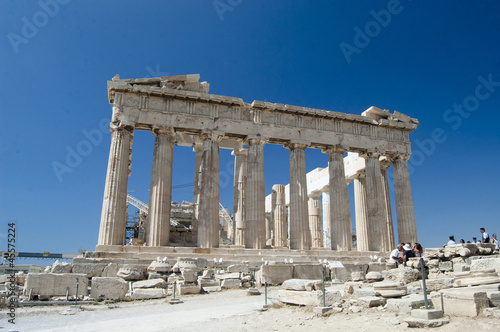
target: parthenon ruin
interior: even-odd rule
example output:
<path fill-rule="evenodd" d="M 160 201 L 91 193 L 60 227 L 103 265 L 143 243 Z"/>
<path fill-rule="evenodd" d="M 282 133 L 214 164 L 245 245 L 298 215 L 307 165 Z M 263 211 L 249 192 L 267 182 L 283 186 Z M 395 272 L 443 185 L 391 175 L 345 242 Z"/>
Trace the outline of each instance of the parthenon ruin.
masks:
<path fill-rule="evenodd" d="M 193 199 L 194 213 L 192 231 L 198 248 L 219 248 L 219 148 L 232 149 L 235 160 L 233 217 L 234 221 L 234 246 L 251 249 L 284 248 L 303 250 L 326 247 L 338 251 L 352 251 L 352 230 L 348 184 L 354 181 L 357 242 L 357 251 L 389 251 L 395 243 L 386 168 L 393 166 L 399 242 L 417 242 L 417 233 L 407 161 L 411 153 L 409 134 L 419 126 L 419 121 L 398 112 L 393 113 L 373 107 L 358 115 L 259 101 L 248 103 L 239 98 L 209 94 L 209 83 L 199 81 L 199 74 L 152 78 L 120 79 L 117 75 L 108 84 L 109 102 L 114 105 L 110 128 L 112 132 L 97 251 L 105 251 L 125 245 L 125 228 L 127 220 L 127 184 L 130 173 L 132 143 L 135 130 L 150 130 L 155 137 L 149 204 L 149 212 L 145 226 L 145 246 L 150 247 L 169 247 L 169 234 L 172 182 L 173 145 L 192 146 L 196 156 Z M 264 157 L 263 148 L 266 143 L 284 145 L 290 152 L 290 182 L 285 199 L 285 187 L 278 185 L 273 186 L 273 195 L 267 198 L 267 209 L 264 181 Z M 321 149 L 328 157 L 328 167 L 316 172 L 316 180 L 306 174 L 306 148 Z M 318 199 L 321 194 L 323 210 Z"/>

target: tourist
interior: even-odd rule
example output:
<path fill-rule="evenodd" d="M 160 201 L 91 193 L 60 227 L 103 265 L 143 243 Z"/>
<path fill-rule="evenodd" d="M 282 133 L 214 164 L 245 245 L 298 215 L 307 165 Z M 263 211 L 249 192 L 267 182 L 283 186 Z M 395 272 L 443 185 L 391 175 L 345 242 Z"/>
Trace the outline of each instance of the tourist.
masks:
<path fill-rule="evenodd" d="M 422 257 L 423 253 L 423 248 L 420 243 L 415 243 L 413 247 L 413 251 L 415 255 L 415 257 Z"/>
<path fill-rule="evenodd" d="M 404 245 L 403 250 L 403 262 L 405 267 L 407 262 L 409 258 L 414 257 L 415 257 L 415 253 L 412 250 L 412 246 L 408 243 Z"/>
<path fill-rule="evenodd" d="M 491 243 L 494 244 L 495 244 L 495 251 L 499 252 L 499 242 L 498 242 L 496 233 L 495 232 L 492 236 Z"/>
<path fill-rule="evenodd" d="M 482 241 L 480 242 L 485 243 L 490 243 L 490 239 L 488 234 L 489 233 L 485 232 L 485 228 L 481 227 L 483 228 L 480 228 L 480 232 L 482 233 Z"/>
<path fill-rule="evenodd" d="M 461 244 L 465 244 L 465 240 L 463 239 L 461 239 L 460 242 Z"/>
<path fill-rule="evenodd" d="M 390 257 L 388 261 L 388 264 L 398 267 L 398 263 L 402 263 L 402 255 L 404 244 L 402 243 L 398 245 L 396 249 L 395 249 L 391 252 Z"/>
<path fill-rule="evenodd" d="M 455 240 L 453 235 L 451 236 L 449 236 L 449 240 L 447 244 L 448 245 L 452 245 L 456 244 Z"/>
<path fill-rule="evenodd" d="M 482 242 L 478 241 L 476 237 L 473 237 L 472 239 L 472 243 L 477 244 L 481 243 Z"/>

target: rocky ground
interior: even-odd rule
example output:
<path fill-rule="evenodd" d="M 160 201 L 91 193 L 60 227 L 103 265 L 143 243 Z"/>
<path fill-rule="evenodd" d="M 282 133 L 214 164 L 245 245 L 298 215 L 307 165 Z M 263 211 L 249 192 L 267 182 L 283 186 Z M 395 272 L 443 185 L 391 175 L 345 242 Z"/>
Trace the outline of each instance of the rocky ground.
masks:
<path fill-rule="evenodd" d="M 312 307 L 304 307 L 284 305 L 277 302 L 276 298 L 278 287 L 271 287 L 269 293 L 270 308 L 265 311 L 260 311 L 265 300 L 263 294 L 256 296 L 248 296 L 245 289 L 230 290 L 202 295 L 187 295 L 182 297 L 184 304 L 170 305 L 166 299 L 83 306 L 83 310 L 67 306 L 49 307 L 18 308 L 16 312 L 16 325 L 8 324 L 5 310 L 1 311 L 0 331 L 66 331 L 117 331 L 121 332 L 132 331 L 218 331 L 288 331 L 399 331 L 408 330 L 408 325 L 403 321 L 410 315 L 388 311 L 382 307 L 374 308 L 365 308 L 355 314 L 347 310 L 324 317 L 313 314 Z M 451 317 L 451 323 L 432 330 L 446 332 L 459 331 L 465 328 L 476 331 L 492 331 L 500 329 L 500 319 L 487 317 L 468 318 L 464 317 Z"/>

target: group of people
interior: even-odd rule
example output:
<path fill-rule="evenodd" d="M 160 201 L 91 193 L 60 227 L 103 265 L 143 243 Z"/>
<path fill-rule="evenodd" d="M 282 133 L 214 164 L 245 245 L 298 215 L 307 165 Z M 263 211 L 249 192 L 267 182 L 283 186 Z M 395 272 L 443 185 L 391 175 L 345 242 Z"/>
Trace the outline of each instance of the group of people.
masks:
<path fill-rule="evenodd" d="M 491 239 L 489 235 L 485 230 L 485 228 L 481 227 L 480 229 L 481 237 L 479 241 L 476 237 L 472 237 L 472 241 L 467 241 L 467 242 L 463 239 L 461 239 L 459 243 L 463 244 L 465 243 L 490 243 L 495 244 L 495 251 L 499 252 L 499 244 L 496 233 L 492 234 L 492 235 Z M 451 245 L 456 244 L 455 238 L 454 235 L 450 235 L 447 245 Z"/>
<path fill-rule="evenodd" d="M 396 267 L 400 264 L 403 264 L 405 267 L 409 258 L 414 257 L 422 257 L 423 253 L 423 246 L 419 243 L 414 243 L 413 246 L 409 243 L 400 243 L 391 253 L 388 262 Z"/>

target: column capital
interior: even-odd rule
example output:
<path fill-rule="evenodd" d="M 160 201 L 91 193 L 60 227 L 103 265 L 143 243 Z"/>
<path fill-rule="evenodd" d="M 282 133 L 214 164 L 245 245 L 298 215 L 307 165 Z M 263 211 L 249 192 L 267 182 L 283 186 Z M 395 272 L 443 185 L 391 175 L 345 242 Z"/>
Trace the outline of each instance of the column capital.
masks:
<path fill-rule="evenodd" d="M 117 121 L 110 123 L 110 131 L 115 132 L 113 131 L 126 130 L 130 132 L 133 132 L 134 130 L 133 124 L 128 124 L 123 122 Z"/>
<path fill-rule="evenodd" d="M 209 140 L 209 139 L 215 141 L 219 142 L 221 141 L 223 137 L 223 133 L 222 132 L 214 131 L 202 131 L 200 135 L 199 135 L 202 141 Z"/>
<path fill-rule="evenodd" d="M 171 136 L 169 137 L 173 137 L 175 136 L 175 132 L 173 128 L 171 127 L 165 127 L 153 126 L 152 131 L 151 131 L 153 136 L 155 136 L 165 134 Z"/>
<path fill-rule="evenodd" d="M 337 153 L 342 154 L 349 151 L 350 149 L 350 147 L 346 145 L 340 144 L 338 145 L 332 145 L 328 146 L 323 149 L 322 150 L 323 153 L 330 155 L 334 153 Z"/>
<path fill-rule="evenodd" d="M 305 150 L 306 148 L 310 146 L 310 142 L 309 141 L 295 140 L 290 140 L 290 141 L 284 144 L 284 147 L 290 150 L 299 149 Z"/>
<path fill-rule="evenodd" d="M 250 145 L 259 145 L 264 146 L 267 142 L 268 141 L 260 136 L 250 136 L 249 134 L 245 140 L 245 144 Z"/>
<path fill-rule="evenodd" d="M 410 154 L 392 154 L 388 156 L 388 160 L 392 162 L 399 161 L 408 161 L 410 158 Z"/>

